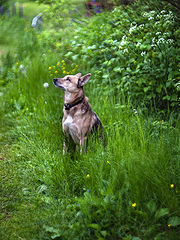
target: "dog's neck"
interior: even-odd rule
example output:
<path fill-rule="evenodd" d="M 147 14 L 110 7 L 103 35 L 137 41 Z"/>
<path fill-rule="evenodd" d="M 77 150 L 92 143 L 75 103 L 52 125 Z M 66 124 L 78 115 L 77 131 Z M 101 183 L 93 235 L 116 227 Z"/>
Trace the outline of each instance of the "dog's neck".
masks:
<path fill-rule="evenodd" d="M 66 90 L 64 97 L 64 103 L 67 104 L 72 104 L 77 102 L 81 99 L 84 99 L 85 95 L 83 87 L 82 89 L 79 90 L 81 91 L 75 92 L 74 93 L 68 92 Z"/>

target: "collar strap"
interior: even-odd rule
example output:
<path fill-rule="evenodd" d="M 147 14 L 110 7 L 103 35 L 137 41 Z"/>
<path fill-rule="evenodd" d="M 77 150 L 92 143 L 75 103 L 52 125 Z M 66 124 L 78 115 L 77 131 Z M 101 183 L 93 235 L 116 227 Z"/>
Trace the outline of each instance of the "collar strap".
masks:
<path fill-rule="evenodd" d="M 81 98 L 77 101 L 71 104 L 70 103 L 66 103 L 64 104 L 65 110 L 69 110 L 73 107 L 81 103 L 84 99 L 84 98 L 85 97 Z"/>

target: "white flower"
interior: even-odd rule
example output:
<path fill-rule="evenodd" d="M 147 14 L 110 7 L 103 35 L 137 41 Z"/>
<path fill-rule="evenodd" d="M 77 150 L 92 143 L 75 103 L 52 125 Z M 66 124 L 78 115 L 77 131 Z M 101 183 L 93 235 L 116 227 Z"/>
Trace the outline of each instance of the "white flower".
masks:
<path fill-rule="evenodd" d="M 165 39 L 164 38 L 160 38 L 157 43 L 159 44 L 160 43 L 164 43 L 165 41 Z"/>
<path fill-rule="evenodd" d="M 147 53 L 144 51 L 142 53 L 141 51 L 141 56 L 143 56 Z"/>
<path fill-rule="evenodd" d="M 131 34 L 136 28 L 137 26 L 136 25 L 134 26 L 129 29 L 129 33 Z"/>
<path fill-rule="evenodd" d="M 152 15 L 156 13 L 153 9 L 151 12 L 150 10 L 150 14 L 152 14 Z"/>
<path fill-rule="evenodd" d="M 160 35 L 162 33 L 160 32 L 156 32 L 156 35 Z"/>
<path fill-rule="evenodd" d="M 120 44 L 122 46 L 126 44 L 126 41 L 121 41 Z"/>
<path fill-rule="evenodd" d="M 127 41 L 122 40 L 120 43 L 119 49 L 120 48 L 125 45 L 126 45 Z"/>
<path fill-rule="evenodd" d="M 136 109 L 133 109 L 134 114 L 137 115 L 138 113 Z"/>
<path fill-rule="evenodd" d="M 24 69 L 24 65 L 21 64 L 19 67 L 20 70 L 23 70 Z"/>
<path fill-rule="evenodd" d="M 26 73 L 26 69 L 22 63 L 19 67 L 19 69 L 20 73 L 25 75 Z"/>
<path fill-rule="evenodd" d="M 165 42 L 168 44 L 173 44 L 174 42 L 174 40 L 173 39 L 169 39 Z"/>
<path fill-rule="evenodd" d="M 152 39 L 152 43 L 155 43 L 156 41 L 155 37 L 153 38 Z"/>
<path fill-rule="evenodd" d="M 49 85 L 46 81 L 43 85 L 44 89 L 45 88 L 49 87 Z"/>
<path fill-rule="evenodd" d="M 144 27 L 144 24 L 142 24 L 140 25 L 139 26 L 140 29 Z"/>
<path fill-rule="evenodd" d="M 136 47 L 139 47 L 141 44 L 139 41 L 136 45 Z"/>
<path fill-rule="evenodd" d="M 126 49 L 123 50 L 123 53 L 129 52 L 128 51 L 127 47 Z"/>

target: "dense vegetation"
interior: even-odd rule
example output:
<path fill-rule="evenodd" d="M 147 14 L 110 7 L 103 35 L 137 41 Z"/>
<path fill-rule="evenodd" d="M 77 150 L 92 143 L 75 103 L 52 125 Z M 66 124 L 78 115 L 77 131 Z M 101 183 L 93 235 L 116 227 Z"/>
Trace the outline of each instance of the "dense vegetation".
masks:
<path fill-rule="evenodd" d="M 178 111 L 180 83 L 180 41 L 179 37 L 180 31 L 178 14 L 172 6 L 165 3 L 157 5 L 155 0 L 151 6 L 138 1 L 130 6 L 118 6 L 111 11 L 104 11 L 96 15 L 96 8 L 88 18 L 82 1 L 55 1 L 50 5 L 39 5 L 39 11 L 43 10 L 43 25 L 38 29 L 32 29 L 30 22 L 36 12 L 25 10 L 24 18 L 1 16 L 0 46 L 3 48 L 0 73 L 1 125 L 2 155 L 0 161 L 0 178 L 0 239 L 8 240 L 21 239 L 64 239 L 78 239 L 169 240 L 179 239 L 180 231 L 180 167 L 179 160 L 180 146 L 179 142 L 180 128 Z M 86 154 L 73 153 L 62 156 L 63 135 L 61 125 L 63 102 L 63 92 L 53 86 L 52 81 L 54 77 L 78 72 L 86 73 L 91 72 L 92 76 L 85 89 L 93 109 L 98 113 L 104 126 L 108 141 L 106 149 L 92 141 Z"/>

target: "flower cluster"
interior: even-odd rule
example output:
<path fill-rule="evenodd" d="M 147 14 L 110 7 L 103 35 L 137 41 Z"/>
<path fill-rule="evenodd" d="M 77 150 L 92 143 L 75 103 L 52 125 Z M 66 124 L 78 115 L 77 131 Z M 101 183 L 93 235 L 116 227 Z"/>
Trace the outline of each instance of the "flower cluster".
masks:
<path fill-rule="evenodd" d="M 73 67 L 66 63 L 65 60 L 61 60 L 63 61 L 58 61 L 56 65 L 49 66 L 48 70 L 49 72 L 50 77 L 57 77 L 57 75 L 64 75 L 75 74 L 76 70 L 78 69 L 78 65 L 76 65 Z M 71 68 L 71 70 L 68 69 Z"/>

